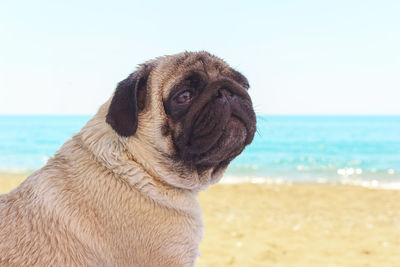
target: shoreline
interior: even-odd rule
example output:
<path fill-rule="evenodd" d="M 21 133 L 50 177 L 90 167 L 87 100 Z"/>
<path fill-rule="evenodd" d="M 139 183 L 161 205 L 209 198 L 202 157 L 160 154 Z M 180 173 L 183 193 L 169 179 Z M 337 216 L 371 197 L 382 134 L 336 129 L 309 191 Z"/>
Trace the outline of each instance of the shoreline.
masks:
<path fill-rule="evenodd" d="M 244 183 L 259 184 L 278 185 L 287 186 L 300 186 L 305 185 L 314 186 L 352 186 L 368 188 L 372 189 L 395 190 L 400 190 L 400 181 L 380 181 L 376 179 L 372 180 L 352 179 L 345 177 L 339 180 L 332 180 L 323 178 L 319 178 L 313 181 L 309 181 L 303 180 L 295 181 L 288 179 L 281 178 L 259 177 L 240 177 L 226 176 L 221 179 L 220 184 L 240 184 Z"/>
<path fill-rule="evenodd" d="M 400 190 L 400 181 L 390 181 L 392 182 L 373 180 L 352 179 L 345 177 L 340 180 L 332 180 L 321 178 L 311 181 L 294 181 L 289 179 L 268 177 L 237 177 L 229 175 L 225 175 L 217 184 L 229 185 L 236 184 L 263 184 L 273 186 L 322 186 L 331 187 L 344 186 L 357 187 L 381 190 Z M 18 170 L 5 172 L 0 170 L 0 194 L 7 192 L 17 186 L 30 175 L 34 172 L 32 171 L 25 171 Z"/>

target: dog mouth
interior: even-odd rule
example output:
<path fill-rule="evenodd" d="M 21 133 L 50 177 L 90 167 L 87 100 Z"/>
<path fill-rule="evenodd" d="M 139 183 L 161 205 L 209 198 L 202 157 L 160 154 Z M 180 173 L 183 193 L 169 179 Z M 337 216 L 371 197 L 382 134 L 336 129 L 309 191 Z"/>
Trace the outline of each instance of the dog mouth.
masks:
<path fill-rule="evenodd" d="M 219 120 L 212 122 L 216 125 L 210 133 L 202 135 L 191 134 L 191 137 L 184 147 L 180 150 L 181 159 L 189 165 L 195 167 L 199 170 L 205 170 L 214 167 L 224 167 L 228 165 L 230 161 L 242 152 L 246 145 L 250 144 L 254 136 L 255 127 L 253 125 L 251 120 L 247 121 L 242 117 L 232 114 L 223 122 Z M 192 132 L 196 132 L 195 128 Z"/>
<path fill-rule="evenodd" d="M 242 121 L 233 115 L 228 121 L 223 131 L 217 140 L 210 148 L 207 152 L 200 154 L 196 162 L 197 165 L 210 166 L 224 161 L 231 156 L 238 154 L 242 151 L 246 144 L 246 140 L 248 135 L 247 129 Z"/>

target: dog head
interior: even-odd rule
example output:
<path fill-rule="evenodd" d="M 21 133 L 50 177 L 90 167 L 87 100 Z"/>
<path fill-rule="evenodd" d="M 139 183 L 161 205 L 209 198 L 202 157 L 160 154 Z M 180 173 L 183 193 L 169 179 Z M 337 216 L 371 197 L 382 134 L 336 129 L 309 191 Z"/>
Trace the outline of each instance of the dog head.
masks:
<path fill-rule="evenodd" d="M 206 52 L 185 52 L 180 54 L 158 58 L 140 65 L 138 69 L 126 79 L 120 82 L 109 104 L 106 117 L 106 121 L 124 143 L 125 151 L 129 154 L 131 159 L 137 162 L 153 175 L 165 182 L 176 187 L 193 189 L 203 187 L 218 181 L 231 160 L 241 153 L 246 146 L 252 142 L 256 128 L 256 118 L 248 92 L 249 84 L 246 78 L 237 71 L 233 69 L 222 60 Z"/>

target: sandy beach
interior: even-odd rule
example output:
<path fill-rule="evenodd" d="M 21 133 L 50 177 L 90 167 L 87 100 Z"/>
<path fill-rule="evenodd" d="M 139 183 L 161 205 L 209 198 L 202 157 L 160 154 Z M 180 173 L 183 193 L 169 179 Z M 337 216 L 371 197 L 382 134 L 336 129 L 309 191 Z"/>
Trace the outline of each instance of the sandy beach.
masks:
<path fill-rule="evenodd" d="M 353 186 L 289 185 L 246 184 L 218 184 L 201 193 L 199 199 L 204 212 L 205 232 L 200 246 L 201 256 L 197 262 L 197 266 L 398 266 L 400 262 L 400 191 L 372 189 Z M 5 193 L 19 184 L 25 178 L 15 175 L 0 176 L 0 193 Z"/>

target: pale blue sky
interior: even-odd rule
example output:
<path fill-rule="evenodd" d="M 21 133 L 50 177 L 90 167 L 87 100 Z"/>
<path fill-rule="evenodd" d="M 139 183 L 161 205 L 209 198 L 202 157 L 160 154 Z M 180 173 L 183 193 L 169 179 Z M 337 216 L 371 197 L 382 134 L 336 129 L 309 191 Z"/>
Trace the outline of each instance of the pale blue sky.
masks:
<path fill-rule="evenodd" d="M 257 112 L 269 114 L 400 114 L 400 1 L 234 1 L 62 1 L 35 1 L 1 0 L 0 8 L 0 114 L 92 114 L 113 92 L 116 84 L 134 70 L 136 65 L 148 59 L 185 50 L 206 50 L 222 58 L 248 77 L 251 85 L 251 94 Z"/>

